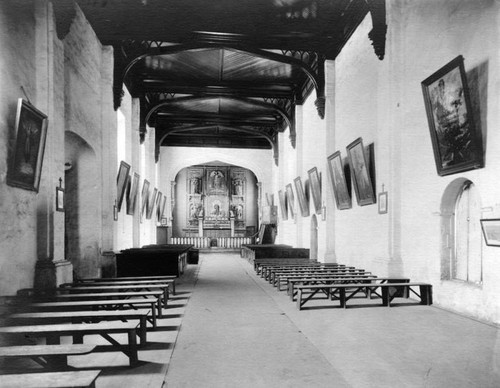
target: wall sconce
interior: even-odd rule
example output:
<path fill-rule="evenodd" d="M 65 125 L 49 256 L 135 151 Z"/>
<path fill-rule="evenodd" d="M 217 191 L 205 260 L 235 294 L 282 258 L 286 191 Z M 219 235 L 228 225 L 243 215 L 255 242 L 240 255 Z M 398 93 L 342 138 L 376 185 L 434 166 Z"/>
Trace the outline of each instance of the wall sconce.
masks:
<path fill-rule="evenodd" d="M 64 212 L 64 196 L 65 192 L 63 188 L 62 187 L 62 178 L 59 178 L 59 187 L 56 187 L 56 211 Z"/>

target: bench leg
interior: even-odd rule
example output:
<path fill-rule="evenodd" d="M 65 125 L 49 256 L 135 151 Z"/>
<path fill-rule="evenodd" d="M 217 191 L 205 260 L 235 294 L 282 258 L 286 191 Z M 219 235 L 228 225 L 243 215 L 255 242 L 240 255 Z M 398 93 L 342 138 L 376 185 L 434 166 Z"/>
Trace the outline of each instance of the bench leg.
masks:
<path fill-rule="evenodd" d="M 157 298 L 156 304 L 158 312 L 158 318 L 162 318 L 162 303 L 161 298 Z"/>
<path fill-rule="evenodd" d="M 129 353 L 128 351 L 129 361 L 131 366 L 136 365 L 138 362 L 138 352 L 136 338 L 136 330 L 132 329 L 128 331 L 128 341 Z"/>
<path fill-rule="evenodd" d="M 302 303 L 302 290 L 299 288 L 297 292 L 297 308 L 300 312 L 301 309 Z"/>
<path fill-rule="evenodd" d="M 382 302 L 383 306 L 391 307 L 390 306 L 390 302 L 389 287 L 381 287 L 382 289 Z"/>
<path fill-rule="evenodd" d="M 432 305 L 432 290 L 431 286 L 425 285 L 421 285 L 419 286 L 420 290 L 420 296 L 421 300 L 420 304 L 427 305 Z"/>
<path fill-rule="evenodd" d="M 339 291 L 339 295 L 340 307 L 342 308 L 346 308 L 346 289 L 344 288 L 339 288 L 338 291 Z M 332 288 L 331 290 L 330 288 L 330 292 L 333 292 Z"/>
<path fill-rule="evenodd" d="M 142 316 L 140 317 L 139 334 L 140 344 L 144 346 L 147 342 L 147 323 L 146 316 Z"/>
<path fill-rule="evenodd" d="M 73 335 L 73 344 L 83 344 L 83 335 L 81 334 L 77 334 Z"/>
<path fill-rule="evenodd" d="M 156 328 L 157 326 L 157 320 L 156 307 L 154 301 L 151 305 L 152 321 L 153 328 Z"/>

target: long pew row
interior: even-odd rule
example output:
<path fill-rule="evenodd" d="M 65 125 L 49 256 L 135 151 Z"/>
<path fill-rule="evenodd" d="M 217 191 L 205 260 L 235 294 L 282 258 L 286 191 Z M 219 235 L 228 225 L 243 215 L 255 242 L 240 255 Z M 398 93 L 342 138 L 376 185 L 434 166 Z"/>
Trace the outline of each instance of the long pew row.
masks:
<path fill-rule="evenodd" d="M 302 309 L 305 304 L 313 300 L 317 301 L 320 297 L 329 301 L 338 301 L 341 308 L 347 308 L 347 302 L 356 297 L 363 297 L 369 300 L 374 299 L 382 300 L 382 306 L 391 306 L 392 301 L 397 297 L 408 298 L 413 295 L 419 298 L 421 305 L 432 305 L 432 285 L 427 283 L 411 282 L 409 278 L 379 277 L 367 271 L 350 266 L 334 263 L 321 263 L 304 258 L 282 257 L 254 258 L 257 256 L 242 252 L 242 256 L 251 262 L 257 275 L 261 276 L 280 291 L 286 290 L 291 300 L 296 302 L 298 310 Z"/>
<path fill-rule="evenodd" d="M 84 344 L 84 335 L 99 335 L 111 344 L 114 350 L 124 353 L 128 358 L 130 367 L 139 365 L 138 350 L 147 344 L 147 331 L 157 327 L 157 320 L 163 316 L 163 309 L 167 307 L 169 296 L 175 293 L 175 276 L 151 276 L 81 279 L 75 282 L 61 285 L 58 289 L 43 293 L 32 290 L 22 290 L 10 304 L 12 312 L 2 318 L 3 324 L 0 328 L 0 336 L 8 339 L 9 346 L 0 346 L 0 361 L 2 368 L 0 379 L 0 388 L 16 386 L 25 387 L 58 387 L 62 386 L 81 387 L 93 387 L 101 370 L 76 370 L 68 365 L 68 356 L 87 354 L 96 351 L 96 344 Z M 34 361 L 38 367 L 25 369 L 26 363 L 8 362 L 21 358 L 28 358 Z M 72 337 L 72 344 L 62 343 L 61 337 Z M 121 334 L 120 342 L 111 334 Z M 23 373 L 16 373 L 20 365 Z M 46 372 L 38 373 L 41 366 Z"/>

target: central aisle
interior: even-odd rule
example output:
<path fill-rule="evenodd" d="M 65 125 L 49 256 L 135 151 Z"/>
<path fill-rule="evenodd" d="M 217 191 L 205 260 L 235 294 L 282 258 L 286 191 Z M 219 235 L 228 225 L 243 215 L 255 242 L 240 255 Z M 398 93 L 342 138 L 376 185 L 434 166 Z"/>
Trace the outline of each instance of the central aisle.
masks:
<path fill-rule="evenodd" d="M 174 388 L 183 387 L 321 387 L 333 386 L 338 387 L 348 386 L 340 375 L 317 349 L 282 312 L 273 300 L 246 272 L 243 267 L 244 263 L 237 253 L 209 253 L 200 255 L 200 268 L 197 282 L 188 304 L 166 377 L 166 387 Z"/>

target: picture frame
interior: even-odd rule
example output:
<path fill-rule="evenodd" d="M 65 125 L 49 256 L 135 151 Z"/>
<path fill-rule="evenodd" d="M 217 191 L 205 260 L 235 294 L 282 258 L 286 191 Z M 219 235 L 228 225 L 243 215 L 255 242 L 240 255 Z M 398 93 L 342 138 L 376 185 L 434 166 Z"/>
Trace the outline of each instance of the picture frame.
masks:
<path fill-rule="evenodd" d="M 167 196 L 164 194 L 162 198 L 162 202 L 160 206 L 160 217 L 163 221 L 163 219 L 167 220 L 167 218 L 165 216 L 165 208 L 166 204 Z"/>
<path fill-rule="evenodd" d="M 313 166 L 308 172 L 309 179 L 310 185 L 309 185 L 314 206 L 316 214 L 321 214 L 322 201 L 321 184 L 321 178 L 317 168 Z"/>
<path fill-rule="evenodd" d="M 280 207 L 281 215 L 283 220 L 287 220 L 288 219 L 288 215 L 286 203 L 285 193 L 283 190 L 279 190 L 278 192 L 278 196 Z"/>
<path fill-rule="evenodd" d="M 376 202 L 368 161 L 361 136 L 347 146 L 347 151 L 353 185 L 357 200 L 359 206 L 363 206 L 373 204 Z"/>
<path fill-rule="evenodd" d="M 10 158 L 10 162 L 7 174 L 7 184 L 11 186 L 33 191 L 38 192 L 39 188 L 46 140 L 48 119 L 46 115 L 29 103 L 21 98 L 18 98 L 15 126 L 16 139 L 14 149 L 14 154 Z"/>
<path fill-rule="evenodd" d="M 386 214 L 388 211 L 388 193 L 385 191 L 378 193 L 378 213 L 381 214 Z"/>
<path fill-rule="evenodd" d="M 64 189 L 60 187 L 56 187 L 56 211 L 63 212 L 65 211 L 64 202 L 64 197 L 65 193 Z"/>
<path fill-rule="evenodd" d="M 162 217 L 160 222 L 161 226 L 168 226 L 168 222 L 167 218 L 163 217 Z"/>
<path fill-rule="evenodd" d="M 305 194 L 305 191 L 302 184 L 301 177 L 299 176 L 294 179 L 295 191 L 296 189 L 300 210 L 301 210 L 301 214 L 303 217 L 307 217 L 310 215 L 309 208 L 309 203 L 307 198 Z"/>
<path fill-rule="evenodd" d="M 423 81 L 421 83 L 436 167 L 438 175 L 443 176 L 484 167 L 484 155 L 481 131 L 475 125 L 467 80 L 464 65 L 464 58 L 459 55 Z"/>
<path fill-rule="evenodd" d="M 350 209 L 352 206 L 352 202 L 350 188 L 350 184 L 348 187 L 345 171 L 345 166 L 340 151 L 336 151 L 336 152 L 329 156 L 327 159 L 330 177 L 332 185 L 337 208 L 340 210 Z"/>
<path fill-rule="evenodd" d="M 159 222 L 160 222 L 161 216 L 161 204 L 163 197 L 163 195 L 161 191 L 158 191 L 157 197 L 156 200 L 156 221 Z"/>
<path fill-rule="evenodd" d="M 134 215 L 136 207 L 138 190 L 139 186 L 140 179 L 140 175 L 138 173 L 134 172 L 131 182 L 129 178 L 129 182 L 128 187 L 129 188 L 127 197 L 126 206 L 127 206 L 126 213 L 129 215 Z"/>
<path fill-rule="evenodd" d="M 287 208 L 290 212 L 290 215 L 292 219 L 295 217 L 294 201 L 295 199 L 293 191 L 292 186 L 291 184 L 287 184 L 286 187 L 286 198 Z"/>
<path fill-rule="evenodd" d="M 141 193 L 141 218 L 143 217 L 146 211 L 149 197 L 149 188 L 150 184 L 148 180 L 144 179 L 143 185 Z"/>
<path fill-rule="evenodd" d="M 113 206 L 113 219 L 114 221 L 118 221 L 118 212 L 119 214 L 118 210 L 117 205 L 115 200 L 115 204 Z"/>
<path fill-rule="evenodd" d="M 117 207 L 118 211 L 121 211 L 121 207 L 125 193 L 128 182 L 130 177 L 129 174 L 131 167 L 127 162 L 121 161 L 120 164 L 117 176 Z"/>
<path fill-rule="evenodd" d="M 480 221 L 486 245 L 489 246 L 500 246 L 500 219 L 480 219 Z"/>
<path fill-rule="evenodd" d="M 147 205 L 146 219 L 151 219 L 152 217 L 156 202 L 157 192 L 158 194 L 158 189 L 154 187 L 152 195 L 149 199 L 148 198 Z"/>

